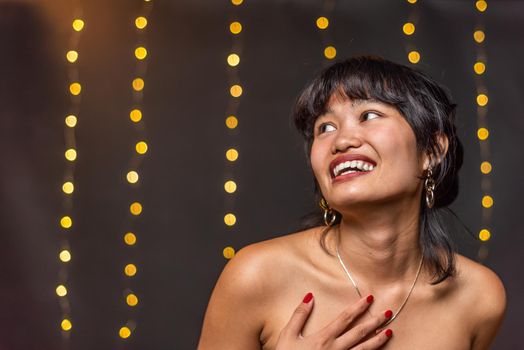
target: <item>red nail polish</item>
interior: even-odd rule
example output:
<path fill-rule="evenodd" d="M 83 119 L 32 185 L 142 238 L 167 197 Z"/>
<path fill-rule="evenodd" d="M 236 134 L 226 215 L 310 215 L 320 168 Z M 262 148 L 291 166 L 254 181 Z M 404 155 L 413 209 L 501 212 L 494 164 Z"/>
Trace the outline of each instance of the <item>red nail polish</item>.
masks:
<path fill-rule="evenodd" d="M 391 310 L 387 310 L 385 313 L 385 317 L 388 319 L 390 319 L 392 317 L 393 313 Z"/>
<path fill-rule="evenodd" d="M 310 292 L 307 294 L 306 295 L 303 300 L 303 303 L 307 303 L 306 304 L 310 302 L 312 300 L 313 296 L 314 295 Z"/>
<path fill-rule="evenodd" d="M 392 337 L 393 333 L 393 332 L 391 329 L 387 329 L 385 332 L 386 336 L 390 338 Z"/>
<path fill-rule="evenodd" d="M 366 299 L 368 303 L 372 303 L 374 300 L 374 299 L 373 295 L 368 295 Z"/>

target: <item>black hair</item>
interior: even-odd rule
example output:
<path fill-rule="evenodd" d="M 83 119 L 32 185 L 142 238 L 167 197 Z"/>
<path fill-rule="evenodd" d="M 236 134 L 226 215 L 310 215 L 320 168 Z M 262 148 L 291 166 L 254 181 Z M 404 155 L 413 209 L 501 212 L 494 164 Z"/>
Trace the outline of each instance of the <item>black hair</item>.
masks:
<path fill-rule="evenodd" d="M 431 268 L 434 274 L 434 285 L 455 274 L 454 247 L 442 221 L 442 215 L 458 195 L 458 172 L 463 162 L 463 147 L 456 133 L 455 120 L 456 105 L 452 101 L 448 92 L 429 76 L 415 69 L 373 56 L 359 56 L 338 62 L 326 68 L 306 86 L 298 98 L 293 111 L 295 126 L 304 138 L 306 153 L 309 160 L 314 133 L 314 123 L 319 116 L 325 113 L 330 98 L 335 94 L 344 98 L 362 100 L 374 99 L 395 107 L 410 125 L 415 135 L 418 154 L 427 153 L 433 161 L 440 159 L 440 163 L 434 165 L 433 176 L 436 186 L 434 194 L 434 206 L 430 209 L 426 207 L 424 190 L 421 197 L 420 226 L 420 244 L 425 264 Z M 323 214 L 320 210 L 303 223 L 305 229 L 323 224 Z M 438 141 L 443 134 L 448 139 L 448 148 L 445 154 Z M 329 230 L 325 230 L 320 243 L 325 250 L 325 239 Z M 318 184 L 315 179 L 315 191 L 318 200 L 321 196 Z M 336 225 L 340 222 L 340 215 L 337 215 Z"/>

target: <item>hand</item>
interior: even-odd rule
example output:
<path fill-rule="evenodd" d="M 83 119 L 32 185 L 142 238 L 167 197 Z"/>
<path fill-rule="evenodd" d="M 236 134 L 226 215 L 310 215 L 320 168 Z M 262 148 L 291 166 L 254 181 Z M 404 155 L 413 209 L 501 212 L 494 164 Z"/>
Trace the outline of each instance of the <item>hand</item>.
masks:
<path fill-rule="evenodd" d="M 392 333 L 391 329 L 384 330 L 379 332 L 368 339 L 365 338 L 376 331 L 378 327 L 388 320 L 392 315 L 390 310 L 363 322 L 348 328 L 370 305 L 373 301 L 373 296 L 369 296 L 346 308 L 340 314 L 334 321 L 316 333 L 305 337 L 300 334 L 309 316 L 313 306 L 313 295 L 309 292 L 304 298 L 303 302 L 297 307 L 288 323 L 281 332 L 276 346 L 276 350 L 285 350 L 298 349 L 302 350 L 311 349 L 318 350 L 322 349 L 339 350 L 345 350 L 349 349 L 358 350 L 363 350 L 378 349 L 391 338 Z"/>

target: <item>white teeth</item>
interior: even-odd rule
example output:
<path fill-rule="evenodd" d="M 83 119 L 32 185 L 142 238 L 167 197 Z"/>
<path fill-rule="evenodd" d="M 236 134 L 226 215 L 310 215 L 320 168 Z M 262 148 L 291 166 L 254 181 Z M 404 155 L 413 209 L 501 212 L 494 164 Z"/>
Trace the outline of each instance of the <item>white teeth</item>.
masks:
<path fill-rule="evenodd" d="M 374 169 L 374 166 L 371 164 L 361 160 L 355 160 L 351 161 L 347 161 L 339 164 L 333 169 L 333 174 L 335 177 L 343 174 L 347 174 L 352 173 L 357 171 L 356 169 L 360 170 L 361 171 L 370 171 Z"/>

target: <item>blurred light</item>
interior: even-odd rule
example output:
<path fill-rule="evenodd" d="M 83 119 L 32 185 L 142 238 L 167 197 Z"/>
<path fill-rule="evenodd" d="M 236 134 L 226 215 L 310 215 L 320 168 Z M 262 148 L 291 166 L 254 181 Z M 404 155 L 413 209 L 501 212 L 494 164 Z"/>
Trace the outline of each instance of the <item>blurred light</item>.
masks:
<path fill-rule="evenodd" d="M 127 264 L 124 269 L 125 276 L 126 275 L 130 277 L 134 276 L 137 272 L 137 269 L 135 265 L 133 264 Z"/>
<path fill-rule="evenodd" d="M 319 29 L 326 29 L 329 25 L 329 20 L 325 17 L 320 17 L 316 19 L 316 24 Z"/>
<path fill-rule="evenodd" d="M 63 329 L 61 330 L 68 331 L 72 328 L 72 324 L 70 320 L 66 319 L 63 319 L 61 323 L 61 327 Z"/>
<path fill-rule="evenodd" d="M 138 109 L 133 109 L 130 113 L 130 118 L 133 122 L 137 123 L 138 122 L 142 119 L 142 112 Z"/>
<path fill-rule="evenodd" d="M 69 115 L 65 118 L 65 122 L 68 127 L 75 127 L 77 123 L 77 117 L 74 115 Z"/>
<path fill-rule="evenodd" d="M 490 162 L 486 161 L 484 161 L 483 163 L 482 161 L 480 168 L 482 173 L 485 174 L 489 174 L 492 170 L 492 166 Z"/>
<path fill-rule="evenodd" d="M 229 29 L 230 27 L 230 32 L 233 34 L 239 34 L 242 30 L 242 26 L 240 22 L 236 21 L 231 23 Z"/>
<path fill-rule="evenodd" d="M 127 232 L 124 236 L 124 242 L 128 245 L 132 246 L 132 245 L 136 244 L 137 239 L 135 234 L 131 232 Z"/>
<path fill-rule="evenodd" d="M 67 295 L 67 290 L 65 286 L 63 285 L 58 285 L 56 289 L 56 293 L 59 297 L 63 297 Z"/>
<path fill-rule="evenodd" d="M 324 56 L 328 59 L 332 59 L 336 57 L 336 50 L 334 46 L 327 46 L 324 50 Z"/>
<path fill-rule="evenodd" d="M 479 128 L 477 132 L 477 137 L 478 135 L 479 140 L 486 140 L 488 138 L 489 134 L 489 133 L 488 129 L 484 128 Z"/>
<path fill-rule="evenodd" d="M 474 65 L 474 70 L 476 74 L 480 75 L 484 73 L 486 69 L 486 67 L 484 63 L 480 62 L 476 62 Z"/>
<path fill-rule="evenodd" d="M 77 156 L 77 154 L 76 150 L 71 148 L 71 149 L 66 150 L 65 154 L 65 158 L 69 161 L 73 161 L 76 160 Z"/>
<path fill-rule="evenodd" d="M 243 0 L 231 0 L 231 3 L 234 5 L 238 6 L 242 4 L 243 2 Z"/>
<path fill-rule="evenodd" d="M 235 214 L 229 213 L 224 216 L 224 221 L 227 226 L 231 226 L 235 225 L 236 221 L 236 216 L 234 215 Z"/>
<path fill-rule="evenodd" d="M 223 255 L 226 259 L 230 259 L 234 257 L 235 253 L 235 249 L 229 246 L 223 249 Z"/>
<path fill-rule="evenodd" d="M 414 34 L 415 30 L 415 25 L 413 23 L 409 22 L 408 22 L 403 25 L 403 30 L 404 34 L 409 35 L 410 35 Z"/>
<path fill-rule="evenodd" d="M 67 250 L 63 250 L 59 253 L 59 257 L 62 262 L 69 262 L 71 259 L 71 255 L 69 251 Z"/>
<path fill-rule="evenodd" d="M 139 202 L 135 202 L 130 205 L 130 210 L 131 214 L 135 215 L 136 216 L 141 214 L 142 210 L 142 206 Z"/>
<path fill-rule="evenodd" d="M 231 161 L 232 162 L 237 160 L 239 155 L 237 150 L 233 148 L 230 149 L 226 151 L 226 156 L 227 160 Z"/>
<path fill-rule="evenodd" d="M 230 54 L 227 59 L 228 64 L 233 67 L 238 65 L 240 62 L 240 57 L 236 54 Z"/>
<path fill-rule="evenodd" d="M 233 129 L 237 127 L 238 125 L 238 119 L 234 116 L 232 115 L 226 118 L 226 125 L 229 129 Z"/>
<path fill-rule="evenodd" d="M 71 94 L 76 96 L 80 94 L 81 90 L 81 87 L 80 83 L 76 82 L 71 84 L 70 85 L 69 89 Z"/>
<path fill-rule="evenodd" d="M 142 29 L 146 27 L 148 22 L 146 18 L 142 16 L 138 17 L 137 17 L 135 21 L 135 25 L 138 29 Z"/>
<path fill-rule="evenodd" d="M 126 178 L 128 182 L 133 184 L 138 182 L 139 178 L 139 176 L 137 172 L 135 171 L 129 171 L 126 176 Z"/>
<path fill-rule="evenodd" d="M 485 39 L 485 33 L 481 30 L 476 30 L 473 35 L 474 39 L 477 43 L 482 43 Z"/>
<path fill-rule="evenodd" d="M 84 24 L 85 24 L 83 20 L 79 19 L 75 19 L 72 24 L 73 29 L 78 32 L 82 30 L 84 28 Z"/>
<path fill-rule="evenodd" d="M 74 63 L 78 58 L 78 52 L 74 50 L 71 50 L 66 53 L 66 58 L 70 63 Z"/>
<path fill-rule="evenodd" d="M 74 189 L 74 184 L 71 182 L 65 182 L 62 187 L 63 192 L 67 194 L 69 194 L 73 193 Z"/>
<path fill-rule="evenodd" d="M 477 104 L 482 107 L 487 105 L 488 101 L 488 96 L 485 94 L 479 94 L 476 99 L 477 100 Z"/>
<path fill-rule="evenodd" d="M 483 0 L 480 0 L 476 2 L 476 7 L 478 11 L 483 12 L 487 9 L 487 2 Z"/>
<path fill-rule="evenodd" d="M 479 236 L 480 240 L 485 241 L 489 240 L 491 236 L 491 235 L 490 231 L 486 229 L 482 229 L 479 233 Z"/>
<path fill-rule="evenodd" d="M 130 306 L 136 306 L 138 303 L 138 299 L 136 295 L 131 293 L 126 296 L 126 303 Z"/>
<path fill-rule="evenodd" d="M 417 64 L 420 60 L 420 53 L 416 51 L 412 51 L 408 53 L 408 58 L 409 62 L 414 63 L 412 64 Z"/>
<path fill-rule="evenodd" d="M 406 0 L 411 4 L 415 4 L 417 1 L 418 0 Z"/>
<path fill-rule="evenodd" d="M 142 141 L 141 141 L 137 143 L 135 147 L 137 153 L 142 154 L 142 155 L 146 153 L 148 149 L 148 146 L 146 142 Z"/>
<path fill-rule="evenodd" d="M 231 96 L 236 97 L 240 97 L 242 94 L 243 90 L 241 86 L 237 84 L 232 86 L 231 85 L 230 92 Z"/>
<path fill-rule="evenodd" d="M 66 229 L 71 227 L 72 225 L 72 221 L 71 217 L 67 216 L 65 216 L 61 218 L 60 223 L 61 227 L 66 228 Z"/>
<path fill-rule="evenodd" d="M 492 197 L 488 195 L 484 195 L 482 199 L 482 206 L 486 208 L 489 208 L 493 206 L 494 202 Z"/>
<path fill-rule="evenodd" d="M 135 78 L 132 83 L 132 86 L 135 91 L 139 91 L 143 90 L 145 84 L 143 79 L 141 78 Z"/>
<path fill-rule="evenodd" d="M 230 180 L 226 182 L 225 181 L 224 188 L 227 193 L 234 193 L 236 191 L 237 187 L 236 183 L 234 181 Z"/>
<path fill-rule="evenodd" d="M 135 50 L 135 57 L 140 60 L 143 60 L 147 55 L 147 50 L 143 47 L 137 47 Z"/>
<path fill-rule="evenodd" d="M 119 335 L 122 339 L 126 339 L 130 337 L 131 333 L 131 329 L 125 326 L 123 327 L 121 327 L 119 331 Z"/>

